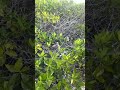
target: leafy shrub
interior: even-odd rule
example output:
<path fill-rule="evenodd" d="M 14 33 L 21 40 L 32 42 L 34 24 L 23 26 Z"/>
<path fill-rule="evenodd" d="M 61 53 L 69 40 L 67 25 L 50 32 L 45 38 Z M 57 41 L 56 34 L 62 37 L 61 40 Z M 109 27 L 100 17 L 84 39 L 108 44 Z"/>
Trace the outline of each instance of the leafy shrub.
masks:
<path fill-rule="evenodd" d="M 89 90 L 97 89 L 102 90 L 102 89 L 107 90 L 119 90 L 120 88 L 119 82 L 120 80 L 120 76 L 119 72 L 120 73 L 119 69 L 120 61 L 119 62 L 120 54 L 120 50 L 119 52 L 120 46 L 119 44 L 120 40 L 120 32 L 118 31 L 111 31 L 113 32 L 105 31 L 105 30 L 100 33 L 95 35 L 94 36 L 94 41 L 90 44 L 93 44 L 90 46 L 92 46 L 89 53 L 85 54 L 87 55 L 89 55 L 85 57 L 90 59 L 89 60 L 87 59 L 89 61 L 86 61 L 86 86 L 88 89 Z"/>
<path fill-rule="evenodd" d="M 36 17 L 35 36 L 35 42 L 36 40 L 35 47 L 35 52 L 36 56 L 35 63 L 35 72 L 36 70 L 35 77 L 36 79 L 35 84 L 36 90 L 69 90 L 76 89 L 81 90 L 81 87 L 84 86 L 84 63 L 85 65 L 84 58 L 85 49 L 84 46 L 85 42 L 83 38 L 84 34 L 83 34 L 81 39 L 80 34 L 84 32 L 84 23 L 79 23 L 79 18 L 84 18 L 81 16 L 81 12 L 84 17 L 83 10 L 78 11 L 81 6 L 80 6 L 66 0 L 59 2 L 59 0 L 36 0 Z M 55 50 L 51 48 L 57 42 L 59 43 L 60 47 Z M 74 20 L 73 15 L 76 16 Z M 62 28 L 62 29 L 59 28 L 63 27 Z"/>
<path fill-rule="evenodd" d="M 49 35 L 49 37 L 47 36 L 45 32 L 41 32 L 45 35 L 42 37 L 43 36 L 36 37 L 38 42 L 37 44 L 36 42 L 36 51 L 35 49 L 36 55 L 36 63 L 35 61 L 36 69 L 36 89 L 38 90 L 42 89 L 43 90 L 51 89 L 50 90 L 56 89 L 60 90 L 64 89 L 66 90 L 70 90 L 75 87 L 75 88 L 80 89 L 82 85 L 83 87 L 84 85 L 83 78 L 81 76 L 82 72 L 81 69 L 83 65 L 84 67 L 84 40 L 78 39 L 74 41 L 74 45 L 70 50 L 67 48 L 60 48 L 59 52 L 53 51 L 48 47 L 52 45 L 48 45 L 47 41 L 49 41 L 49 43 L 55 42 L 54 41 L 55 38 L 52 38 L 52 35 L 54 34 Z M 47 51 L 46 52 L 43 48 L 43 46 L 47 46 L 45 47 L 49 50 Z M 62 38 L 61 36 L 57 36 L 57 38 Z M 42 42 L 42 41 L 45 41 L 43 45 Z M 40 35 L 39 32 L 38 35 Z M 41 40 L 41 44 L 40 42 Z M 51 42 L 50 41 L 51 39 Z"/>
<path fill-rule="evenodd" d="M 23 12 L 13 10 L 12 8 L 16 9 L 15 5 L 21 3 L 16 3 L 14 6 L 14 1 L 12 1 L 12 3 L 7 0 L 0 0 L 1 5 L 0 6 L 0 24 L 1 22 L 0 29 L 0 90 L 16 90 L 16 88 L 23 89 L 28 90 L 26 89 L 33 90 L 34 88 L 34 81 L 33 77 L 34 75 L 34 71 L 33 67 L 34 67 L 34 62 L 32 58 L 34 58 L 34 46 L 32 42 L 33 42 L 34 37 L 34 32 L 32 27 L 31 29 L 32 23 L 28 21 L 28 19 Z M 26 8 L 24 7 L 23 7 L 24 9 Z M 31 36 L 32 34 L 33 36 Z M 28 54 L 29 52 L 29 56 Z M 33 63 L 31 63 L 32 61 Z M 29 57 L 30 56 L 32 57 Z"/>

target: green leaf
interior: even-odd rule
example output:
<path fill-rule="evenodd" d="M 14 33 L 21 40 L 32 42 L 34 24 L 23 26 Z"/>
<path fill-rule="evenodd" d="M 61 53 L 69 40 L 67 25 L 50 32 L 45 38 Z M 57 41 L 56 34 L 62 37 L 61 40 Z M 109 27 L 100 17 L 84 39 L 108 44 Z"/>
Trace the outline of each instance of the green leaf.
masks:
<path fill-rule="evenodd" d="M 30 46 L 34 47 L 35 45 L 34 40 L 33 42 L 31 38 L 30 37 L 29 42 Z"/>
<path fill-rule="evenodd" d="M 105 90 L 113 90 L 113 87 L 109 86 L 110 87 L 106 87 Z"/>
<path fill-rule="evenodd" d="M 51 46 L 51 42 L 47 42 L 47 46 L 50 47 Z"/>
<path fill-rule="evenodd" d="M 0 66 L 3 66 L 5 64 L 5 60 L 6 61 L 4 56 L 2 56 L 4 55 L 0 56 Z"/>
<path fill-rule="evenodd" d="M 96 83 L 96 80 L 93 80 L 88 83 L 92 84 Z"/>
<path fill-rule="evenodd" d="M 18 74 L 13 74 L 9 81 L 9 88 L 12 90 L 13 90 L 13 89 L 18 77 Z"/>
<path fill-rule="evenodd" d="M 29 82 L 25 83 L 27 82 L 21 81 L 21 83 L 23 90 L 33 90 L 33 87 L 32 86 L 34 85 Z"/>
<path fill-rule="evenodd" d="M 104 72 L 104 69 L 100 66 L 98 66 L 93 73 L 94 76 L 97 77 L 101 76 Z"/>
<path fill-rule="evenodd" d="M 14 65 L 11 65 L 7 64 L 5 65 L 7 69 L 11 72 L 15 72 Z"/>
<path fill-rule="evenodd" d="M 0 56 L 2 56 L 4 51 L 3 50 L 3 49 L 4 48 L 0 47 Z"/>
<path fill-rule="evenodd" d="M 7 51 L 6 50 L 6 54 L 10 56 L 11 57 L 16 57 L 17 55 L 17 53 L 15 51 L 11 50 Z"/>
<path fill-rule="evenodd" d="M 31 80 L 30 76 L 27 74 L 23 74 L 22 72 L 21 77 L 22 79 L 21 84 L 23 89 L 26 90 L 34 90 L 34 82 L 33 81 L 35 80 Z"/>
<path fill-rule="evenodd" d="M 45 54 L 43 50 L 40 54 L 38 53 L 39 58 L 40 57 L 43 57 Z"/>
<path fill-rule="evenodd" d="M 13 49 L 15 46 L 10 42 L 9 42 L 5 44 L 6 49 Z"/>
<path fill-rule="evenodd" d="M 4 16 L 4 12 L 1 8 L 0 11 L 0 16 Z"/>
<path fill-rule="evenodd" d="M 103 77 L 101 76 L 100 76 L 96 78 L 99 82 L 104 83 L 105 81 Z"/>
<path fill-rule="evenodd" d="M 118 38 L 119 42 L 120 40 L 120 31 L 117 32 Z"/>
<path fill-rule="evenodd" d="M 114 73 L 114 71 L 112 67 L 113 66 L 104 66 L 104 67 L 107 72 L 111 72 Z"/>
<path fill-rule="evenodd" d="M 78 39 L 74 41 L 74 45 L 80 45 L 82 42 L 82 40 L 80 39 Z"/>
<path fill-rule="evenodd" d="M 52 37 L 55 38 L 57 34 L 54 32 L 53 34 L 52 32 Z"/>
<path fill-rule="evenodd" d="M 21 71 L 21 72 L 25 72 L 29 70 L 30 68 L 26 66 L 24 66 Z"/>
<path fill-rule="evenodd" d="M 9 90 L 9 86 L 8 88 L 9 82 L 8 81 L 4 81 L 4 90 Z"/>
<path fill-rule="evenodd" d="M 41 78 L 43 81 L 47 79 L 47 73 L 42 73 L 40 77 L 39 75 L 39 80 Z"/>
<path fill-rule="evenodd" d="M 22 73 L 21 76 L 22 80 L 24 80 L 24 82 L 28 82 L 29 80 L 29 75 L 25 74 Z"/>
<path fill-rule="evenodd" d="M 97 77 L 103 74 L 104 73 L 104 69 L 100 70 L 96 75 Z"/>
<path fill-rule="evenodd" d="M 14 66 L 14 68 L 18 73 L 20 71 L 23 66 L 22 58 L 19 58 L 16 62 Z"/>
<path fill-rule="evenodd" d="M 16 65 L 11 65 L 7 64 L 5 65 L 7 69 L 11 72 L 20 72 L 21 69 L 23 65 L 22 60 L 20 57 L 15 64 Z"/>

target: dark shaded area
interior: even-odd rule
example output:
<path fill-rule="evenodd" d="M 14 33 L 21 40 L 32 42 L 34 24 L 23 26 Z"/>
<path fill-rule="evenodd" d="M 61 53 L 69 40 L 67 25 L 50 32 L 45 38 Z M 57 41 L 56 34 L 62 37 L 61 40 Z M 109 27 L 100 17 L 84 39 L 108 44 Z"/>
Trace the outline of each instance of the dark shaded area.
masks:
<path fill-rule="evenodd" d="M 35 46 L 34 42 L 35 36 L 34 28 L 35 20 L 35 15 L 34 9 L 35 11 L 35 5 L 34 0 L 0 0 L 0 90 L 34 90 L 35 88 L 34 82 L 35 78 L 34 79 L 35 72 L 34 68 L 35 68 L 34 62 L 35 56 Z"/>
<path fill-rule="evenodd" d="M 86 0 L 85 14 L 86 14 L 85 18 L 86 36 L 85 34 L 86 44 L 86 50 L 85 58 L 86 56 L 85 70 L 86 74 L 85 72 L 86 78 L 85 76 L 86 82 L 86 90 L 120 90 L 120 70 L 119 72 L 120 65 L 119 67 L 120 62 L 119 58 L 120 58 L 120 19 L 119 15 L 120 13 L 120 1 L 116 0 L 96 0 L 98 1 L 92 0 Z"/>

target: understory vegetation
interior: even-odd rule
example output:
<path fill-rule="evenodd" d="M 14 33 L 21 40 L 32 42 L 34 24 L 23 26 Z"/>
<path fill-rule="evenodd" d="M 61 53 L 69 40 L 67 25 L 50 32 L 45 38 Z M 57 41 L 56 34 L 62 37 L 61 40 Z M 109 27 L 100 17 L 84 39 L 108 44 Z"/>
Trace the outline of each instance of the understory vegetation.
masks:
<path fill-rule="evenodd" d="M 62 0 L 36 0 L 36 9 L 35 14 L 36 12 L 35 23 L 35 56 L 36 54 L 35 63 L 35 86 L 36 90 L 80 90 L 84 88 L 85 82 L 85 56 L 85 47 L 84 30 L 85 26 L 84 21 L 85 17 L 84 16 L 85 13 L 84 8 L 85 10 L 84 4 L 77 4 L 72 1 Z"/>
<path fill-rule="evenodd" d="M 90 1 L 86 1 L 86 6 L 85 10 L 86 10 L 85 26 L 86 30 L 85 28 L 86 33 L 85 38 L 86 43 L 84 44 L 86 45 L 85 50 L 85 86 L 86 90 L 120 90 L 120 69 L 119 71 L 120 65 L 120 16 L 119 18 L 120 10 L 120 1 L 116 0 L 88 0 Z"/>
<path fill-rule="evenodd" d="M 0 90 L 62 90 L 85 90 L 120 90 L 120 28 L 120 0 L 86 0 L 86 9 L 84 3 L 79 4 L 75 3 L 71 0 L 35 0 L 35 4 L 33 0 L 0 0 Z"/>

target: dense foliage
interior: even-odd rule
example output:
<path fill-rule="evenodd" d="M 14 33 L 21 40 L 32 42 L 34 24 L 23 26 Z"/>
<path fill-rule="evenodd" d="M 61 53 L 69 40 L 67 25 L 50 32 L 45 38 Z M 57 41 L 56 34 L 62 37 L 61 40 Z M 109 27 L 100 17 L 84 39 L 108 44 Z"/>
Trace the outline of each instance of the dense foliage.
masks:
<path fill-rule="evenodd" d="M 103 31 L 100 33 L 95 35 L 95 38 L 92 45 L 93 45 L 93 47 L 90 51 L 89 54 L 91 58 L 88 59 L 90 60 L 86 63 L 86 67 L 90 67 L 88 68 L 86 68 L 87 73 L 90 73 L 88 74 L 90 75 L 86 74 L 86 76 L 89 82 L 86 82 L 87 88 L 91 90 L 97 88 L 99 88 L 99 90 L 105 89 L 106 90 L 118 90 L 120 89 L 120 85 L 118 84 L 120 81 L 120 72 L 119 68 L 120 62 L 119 60 L 120 56 L 119 57 L 120 53 L 119 49 L 120 47 L 119 43 L 120 39 L 120 33 L 119 31 L 111 32 L 107 31 Z M 103 85 L 102 87 L 100 86 Z"/>
<path fill-rule="evenodd" d="M 119 64 L 120 62 L 120 43 L 119 45 L 120 37 L 120 16 L 119 18 L 120 10 L 120 1 L 116 0 L 90 0 L 86 2 L 86 26 L 86 39 L 85 37 L 86 43 L 86 51 L 85 55 L 86 59 L 85 68 L 86 74 L 85 72 L 86 86 L 86 90 L 119 90 L 120 88 L 120 83 L 119 85 L 120 79 L 120 73 L 118 69 L 120 68 Z"/>
<path fill-rule="evenodd" d="M 84 37 L 84 4 L 75 4 L 74 2 L 65 0 L 59 0 L 61 1 L 55 0 L 36 0 L 36 15 L 35 20 L 36 18 L 35 33 L 35 42 L 36 40 L 35 49 L 36 58 L 35 61 L 35 74 L 36 80 L 35 82 L 36 90 L 73 90 L 73 89 L 77 90 L 81 90 L 81 89 L 84 85 L 84 56 L 85 50 L 84 46 L 85 42 Z M 58 47 L 54 49 L 54 48 L 51 46 L 56 44 L 56 42 L 59 43 Z"/>
<path fill-rule="evenodd" d="M 35 24 L 33 23 L 35 22 L 31 23 L 28 18 L 28 11 L 27 13 L 25 12 L 29 10 L 26 6 L 22 5 L 26 3 L 22 2 L 21 3 L 11 0 L 0 0 L 0 90 L 18 90 L 16 89 L 23 90 L 33 90 L 34 88 L 34 49 L 34 42 L 33 44 L 34 36 L 34 28 L 31 26 Z M 21 12 L 20 10 L 17 10 L 21 8 Z M 19 5 L 20 7 L 18 7 Z M 32 13 L 32 10 L 31 11 Z M 32 18 L 31 19 L 32 21 Z"/>

